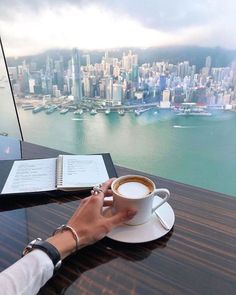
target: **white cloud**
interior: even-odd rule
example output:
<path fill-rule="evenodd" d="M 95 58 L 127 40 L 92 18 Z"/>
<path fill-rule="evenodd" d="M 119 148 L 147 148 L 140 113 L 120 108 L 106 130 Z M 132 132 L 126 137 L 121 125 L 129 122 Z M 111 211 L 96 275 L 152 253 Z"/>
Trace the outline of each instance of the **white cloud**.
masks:
<path fill-rule="evenodd" d="M 234 14 L 234 9 L 226 5 L 221 9 L 231 10 L 231 14 L 227 15 L 221 13 L 219 18 L 211 18 L 212 12 L 216 9 L 212 1 L 208 0 L 206 4 L 214 6 L 211 10 L 208 21 L 206 21 L 206 10 L 204 13 L 205 21 L 201 24 L 199 21 L 187 26 L 177 24 L 175 30 L 166 30 L 159 29 L 153 26 L 147 26 L 141 20 L 141 18 L 132 18 L 130 13 L 123 11 L 122 14 L 120 9 L 114 10 L 109 9 L 104 6 L 90 5 L 76 6 L 72 4 L 62 4 L 56 8 L 53 6 L 45 6 L 40 10 L 32 10 L 32 7 L 27 9 L 26 6 L 12 12 L 10 18 L 1 18 L 0 23 L 1 33 L 7 55 L 25 55 L 40 52 L 49 48 L 71 48 L 76 46 L 80 48 L 89 49 L 99 49 L 121 47 L 125 46 L 130 47 L 134 46 L 143 47 L 169 45 L 194 44 L 202 46 L 223 46 L 236 48 L 236 41 L 233 37 L 234 26 L 232 25 L 225 30 L 226 19 L 228 24 L 232 23 L 232 18 Z M 178 19 L 177 15 L 169 15 L 169 20 L 172 17 Z"/>

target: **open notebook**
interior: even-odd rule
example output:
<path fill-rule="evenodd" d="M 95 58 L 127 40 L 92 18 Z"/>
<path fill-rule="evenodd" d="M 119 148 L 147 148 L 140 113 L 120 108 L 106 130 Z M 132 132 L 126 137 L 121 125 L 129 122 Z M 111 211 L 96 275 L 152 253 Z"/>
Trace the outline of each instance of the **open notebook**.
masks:
<path fill-rule="evenodd" d="M 103 154 L 101 155 L 60 155 L 56 158 L 43 159 L 14 161 L 9 174 L 2 190 L 1 194 L 10 194 L 32 192 L 37 192 L 57 190 L 86 190 L 111 178 L 116 176 L 115 169 L 110 154 Z"/>

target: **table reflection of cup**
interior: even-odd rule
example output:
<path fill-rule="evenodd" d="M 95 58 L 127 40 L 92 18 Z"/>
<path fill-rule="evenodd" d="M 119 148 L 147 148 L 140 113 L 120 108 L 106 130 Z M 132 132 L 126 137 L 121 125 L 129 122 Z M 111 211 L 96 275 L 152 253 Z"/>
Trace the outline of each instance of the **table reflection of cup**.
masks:
<path fill-rule="evenodd" d="M 156 189 L 155 183 L 147 177 L 136 175 L 128 175 L 117 178 L 113 183 L 111 187 L 113 194 L 113 213 L 118 212 L 125 209 L 136 210 L 137 214 L 129 221 L 125 224 L 132 225 L 137 225 L 142 224 L 148 221 L 151 217 L 155 210 L 169 200 L 170 194 L 169 190 L 164 188 Z M 155 197 L 163 198 L 156 204 L 158 205 L 153 206 L 153 202 Z"/>

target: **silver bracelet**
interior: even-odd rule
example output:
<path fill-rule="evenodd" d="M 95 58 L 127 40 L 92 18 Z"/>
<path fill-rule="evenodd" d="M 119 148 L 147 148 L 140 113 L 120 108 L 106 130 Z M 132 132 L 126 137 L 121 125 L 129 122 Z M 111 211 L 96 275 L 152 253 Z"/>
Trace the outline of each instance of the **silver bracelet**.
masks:
<path fill-rule="evenodd" d="M 71 232 L 72 235 L 76 243 L 76 250 L 80 249 L 79 248 L 79 242 L 80 240 L 78 234 L 76 232 L 71 226 L 67 225 L 63 224 L 65 225 L 62 225 L 55 230 L 52 235 L 54 236 L 56 233 L 66 231 L 66 230 Z"/>

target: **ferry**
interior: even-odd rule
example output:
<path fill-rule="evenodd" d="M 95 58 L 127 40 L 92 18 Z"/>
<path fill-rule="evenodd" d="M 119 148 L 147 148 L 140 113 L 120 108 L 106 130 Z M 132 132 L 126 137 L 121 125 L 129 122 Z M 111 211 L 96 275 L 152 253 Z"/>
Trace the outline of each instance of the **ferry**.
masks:
<path fill-rule="evenodd" d="M 79 109 L 73 112 L 75 113 L 73 114 L 78 115 L 82 115 L 83 113 L 83 109 Z"/>
<path fill-rule="evenodd" d="M 26 110 L 34 109 L 34 106 L 31 104 L 22 104 L 21 108 L 22 107 L 25 111 Z"/>
<path fill-rule="evenodd" d="M 37 113 L 45 109 L 45 107 L 43 106 L 39 106 L 35 107 L 32 111 L 33 113 Z"/>
<path fill-rule="evenodd" d="M 197 106 L 196 103 L 182 103 L 180 108 L 176 111 L 176 115 L 179 116 L 212 116 L 212 113 L 206 111 L 204 106 Z"/>
<path fill-rule="evenodd" d="M 118 109 L 118 113 L 120 116 L 124 116 L 125 114 L 125 110 L 124 109 L 120 109 L 119 111 Z"/>
<path fill-rule="evenodd" d="M 57 110 L 57 106 L 55 105 L 51 105 L 53 106 L 48 106 L 50 107 L 46 110 L 46 114 L 50 114 Z"/>
<path fill-rule="evenodd" d="M 77 109 L 77 107 L 75 106 L 68 106 L 69 111 L 76 111 Z"/>
<path fill-rule="evenodd" d="M 92 109 L 90 112 L 91 115 L 96 115 L 97 113 L 96 109 Z"/>
<path fill-rule="evenodd" d="M 109 108 L 105 110 L 105 114 L 108 115 L 109 115 L 111 111 L 110 110 Z"/>
<path fill-rule="evenodd" d="M 28 105 L 30 106 L 26 106 L 22 109 L 27 110 L 33 110 L 34 108 L 33 104 L 32 106 Z"/>
<path fill-rule="evenodd" d="M 63 108 L 60 112 L 60 114 L 65 114 L 70 110 L 67 108 Z"/>
<path fill-rule="evenodd" d="M 135 109 L 134 112 L 136 116 L 138 116 L 147 111 L 151 109 L 152 108 L 149 108 L 145 109 Z"/>

